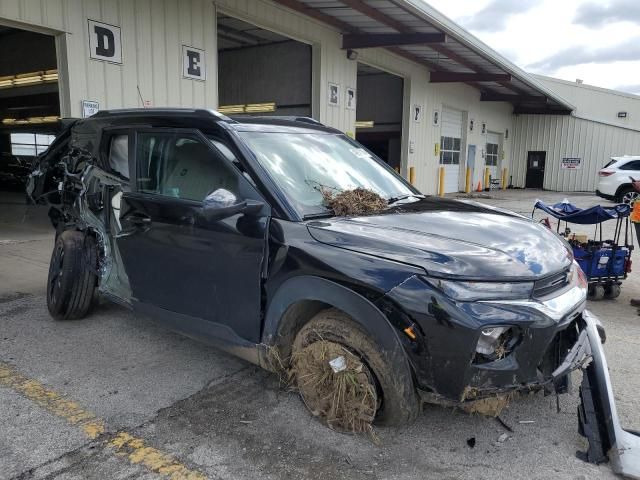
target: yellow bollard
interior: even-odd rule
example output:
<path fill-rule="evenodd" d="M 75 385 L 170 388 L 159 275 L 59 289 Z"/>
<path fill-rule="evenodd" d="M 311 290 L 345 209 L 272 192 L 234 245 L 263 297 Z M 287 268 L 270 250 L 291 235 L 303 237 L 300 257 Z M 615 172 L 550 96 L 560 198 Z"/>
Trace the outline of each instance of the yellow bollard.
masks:
<path fill-rule="evenodd" d="M 465 189 L 465 193 L 470 193 L 471 189 L 471 184 L 472 178 L 471 180 L 472 171 L 470 167 L 467 167 L 466 170 Z"/>
<path fill-rule="evenodd" d="M 445 193 L 444 191 L 445 189 L 445 167 L 441 166 L 439 170 L 439 196 L 443 197 Z"/>
<path fill-rule="evenodd" d="M 485 167 L 485 171 L 484 180 L 485 190 L 489 190 L 490 188 L 490 171 L 489 167 Z"/>
<path fill-rule="evenodd" d="M 502 190 L 506 190 L 507 186 L 507 175 L 508 171 L 506 167 L 504 167 L 502 173 Z"/>
<path fill-rule="evenodd" d="M 415 167 L 410 167 L 409 170 L 409 180 L 412 185 L 415 185 Z"/>

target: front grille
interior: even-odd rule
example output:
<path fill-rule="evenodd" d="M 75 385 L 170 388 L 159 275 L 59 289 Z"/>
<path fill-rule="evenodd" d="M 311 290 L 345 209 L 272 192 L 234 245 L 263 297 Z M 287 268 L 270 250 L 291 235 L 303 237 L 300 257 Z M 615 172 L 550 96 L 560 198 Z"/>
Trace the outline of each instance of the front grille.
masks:
<path fill-rule="evenodd" d="M 570 278 L 570 269 L 569 268 L 535 282 L 534 287 L 533 296 L 536 298 L 544 297 L 563 289 L 569 284 Z"/>

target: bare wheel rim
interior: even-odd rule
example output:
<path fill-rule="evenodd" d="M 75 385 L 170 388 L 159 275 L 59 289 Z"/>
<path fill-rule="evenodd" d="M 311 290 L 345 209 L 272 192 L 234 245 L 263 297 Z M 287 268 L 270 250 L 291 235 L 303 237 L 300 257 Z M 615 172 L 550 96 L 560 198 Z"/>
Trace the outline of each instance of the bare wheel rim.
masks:
<path fill-rule="evenodd" d="M 630 191 L 630 192 L 625 193 L 624 197 L 623 195 L 622 203 L 631 205 L 638 199 L 639 193 L 634 191 Z"/>

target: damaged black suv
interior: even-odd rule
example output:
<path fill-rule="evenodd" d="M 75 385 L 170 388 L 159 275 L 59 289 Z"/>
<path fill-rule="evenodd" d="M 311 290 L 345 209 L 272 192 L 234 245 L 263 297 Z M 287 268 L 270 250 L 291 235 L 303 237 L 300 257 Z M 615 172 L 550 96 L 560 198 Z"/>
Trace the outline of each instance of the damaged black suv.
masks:
<path fill-rule="evenodd" d="M 284 367 L 297 352 L 319 341 L 329 341 L 360 360 L 376 401 L 373 415 L 380 424 L 401 424 L 414 420 L 423 402 L 452 406 L 502 397 L 520 390 L 542 389 L 566 393 L 571 370 L 585 368 L 580 419 L 583 433 L 601 443 L 589 450 L 589 460 L 600 461 L 623 444 L 629 448 L 637 438 L 619 428 L 600 340 L 604 336 L 598 321 L 586 309 L 586 282 L 567 245 L 548 229 L 519 215 L 473 202 L 426 197 L 365 148 L 339 132 L 306 118 L 229 118 L 209 110 L 147 109 L 104 111 L 86 120 L 68 120 L 61 134 L 37 162 L 26 191 L 35 202 L 51 205 L 50 216 L 57 234 L 48 277 L 47 300 L 50 315 L 59 320 L 86 316 L 98 295 L 144 313 L 178 331 L 200 339 L 268 369 Z M 327 205 L 324 192 L 359 189 L 376 192 L 387 204 L 375 214 L 338 217 Z M 612 456 L 620 471 L 628 454 Z"/>

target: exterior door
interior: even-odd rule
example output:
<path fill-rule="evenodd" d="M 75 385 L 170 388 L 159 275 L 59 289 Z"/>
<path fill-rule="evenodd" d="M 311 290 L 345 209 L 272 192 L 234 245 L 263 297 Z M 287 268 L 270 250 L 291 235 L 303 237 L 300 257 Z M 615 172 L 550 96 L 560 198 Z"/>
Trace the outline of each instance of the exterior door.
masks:
<path fill-rule="evenodd" d="M 442 123 L 440 153 L 440 164 L 445 168 L 445 193 L 453 193 L 459 191 L 460 177 L 460 168 L 462 141 L 463 121 L 463 112 L 461 111 L 448 108 L 444 108 L 442 112 Z"/>
<path fill-rule="evenodd" d="M 120 219 L 122 230 L 116 239 L 130 284 L 134 306 L 168 322 L 175 328 L 197 336 L 227 336 L 231 332 L 242 339 L 259 343 L 261 302 L 261 275 L 266 243 L 266 229 L 269 209 L 259 194 L 228 157 L 232 151 L 215 148 L 212 141 L 196 131 L 146 129 L 137 132 L 135 143 L 135 175 L 133 192 L 125 192 L 122 197 Z"/>
<path fill-rule="evenodd" d="M 489 173 L 493 181 L 500 178 L 499 160 L 500 140 L 499 134 L 488 132 L 487 134 L 485 160 L 485 164 L 489 169 Z"/>
<path fill-rule="evenodd" d="M 542 189 L 544 184 L 544 176 L 546 156 L 546 151 L 528 151 L 526 179 L 525 186 L 527 188 L 535 188 Z"/>

